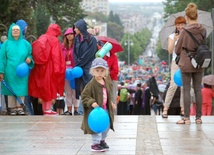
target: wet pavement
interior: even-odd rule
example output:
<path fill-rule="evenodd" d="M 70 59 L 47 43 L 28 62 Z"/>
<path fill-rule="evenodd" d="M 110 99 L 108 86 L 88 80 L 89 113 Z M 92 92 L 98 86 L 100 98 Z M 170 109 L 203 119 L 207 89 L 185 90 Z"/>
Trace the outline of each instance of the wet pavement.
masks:
<path fill-rule="evenodd" d="M 115 132 L 110 131 L 106 141 L 111 148 L 105 152 L 91 152 L 90 148 L 91 142 L 91 135 L 84 135 L 80 128 L 81 124 L 82 116 L 5 116 L 0 116 L 0 155 L 90 155 L 94 154 L 117 155 L 194 155 L 210 155 L 214 154 L 214 116 L 202 116 L 203 124 L 195 124 L 193 115 L 191 118 L 191 125 L 177 125 L 176 123 L 180 118 L 180 116 L 170 116 L 166 119 L 164 119 L 160 116 L 115 116 L 115 123 L 114 121 Z"/>

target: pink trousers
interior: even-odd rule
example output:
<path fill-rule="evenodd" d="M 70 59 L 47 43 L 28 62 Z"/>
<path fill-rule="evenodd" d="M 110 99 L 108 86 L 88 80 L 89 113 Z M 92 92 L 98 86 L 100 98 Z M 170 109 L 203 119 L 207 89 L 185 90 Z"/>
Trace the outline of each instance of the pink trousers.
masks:
<path fill-rule="evenodd" d="M 51 110 L 52 100 L 51 101 L 47 101 L 47 102 L 42 101 L 42 110 L 44 111 Z"/>

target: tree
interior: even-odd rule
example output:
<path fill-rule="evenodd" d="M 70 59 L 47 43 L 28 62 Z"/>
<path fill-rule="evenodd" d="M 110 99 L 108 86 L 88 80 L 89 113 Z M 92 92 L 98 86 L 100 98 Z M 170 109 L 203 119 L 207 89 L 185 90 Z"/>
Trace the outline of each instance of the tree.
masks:
<path fill-rule="evenodd" d="M 37 7 L 36 8 L 34 18 L 35 16 L 35 25 L 37 37 L 38 37 L 46 32 L 49 24 L 50 24 L 50 15 L 48 10 L 45 4 L 44 6 L 42 3 L 38 3 Z"/>
<path fill-rule="evenodd" d="M 157 54 L 160 60 L 164 60 L 167 61 L 169 57 L 168 58 L 169 54 L 168 56 L 168 51 L 167 50 L 163 50 L 161 47 L 161 43 L 159 39 L 156 49 L 157 53 Z"/>
<path fill-rule="evenodd" d="M 142 55 L 150 41 L 150 40 L 152 33 L 147 28 L 143 28 L 140 32 L 137 32 L 133 35 L 126 33 L 123 37 L 121 41 L 121 45 L 123 46 L 124 52 L 118 53 L 119 60 L 122 61 L 128 61 L 128 48 L 127 44 L 128 38 L 130 39 L 133 44 L 132 46 L 130 43 L 130 64 L 131 64 L 137 61 L 139 56 Z"/>
<path fill-rule="evenodd" d="M 117 23 L 119 25 L 122 27 L 123 27 L 123 25 L 118 14 L 114 14 L 113 11 L 110 11 L 108 19 L 108 21 Z"/>
<path fill-rule="evenodd" d="M 110 37 L 114 38 L 119 41 L 120 41 L 124 33 L 123 32 L 123 27 L 122 27 L 116 23 L 114 22 L 108 22 L 107 25 L 107 36 Z"/>
<path fill-rule="evenodd" d="M 101 21 L 99 22 L 107 23 L 108 21 L 108 16 L 107 16 L 104 14 L 100 12 L 87 12 L 87 17 L 92 19 L 96 19 L 96 21 Z"/>
<path fill-rule="evenodd" d="M 33 11 L 30 5 L 31 0 L 2 0 L 4 1 L 0 3 L 0 23 L 2 23 L 8 28 L 12 23 L 13 21 L 15 23 L 17 20 L 22 19 L 24 19 L 28 24 L 30 28 L 33 24 L 32 17 L 31 19 L 32 11 Z M 29 31 L 31 31 L 30 29 Z"/>
<path fill-rule="evenodd" d="M 81 18 L 85 17 L 86 15 L 83 14 L 84 11 L 81 8 L 79 2 L 80 4 L 81 0 L 50 0 L 46 2 L 46 4 L 51 16 L 56 23 L 60 25 L 60 26 L 63 31 L 67 29 L 68 27 L 72 27 L 76 21 L 77 21 Z"/>
<path fill-rule="evenodd" d="M 164 18 L 170 17 L 169 16 L 169 15 L 175 13 L 179 12 L 184 11 L 187 5 L 191 2 L 193 2 L 192 0 L 166 0 L 166 1 L 162 3 L 165 5 L 164 10 L 165 11 Z M 214 8 L 214 4 L 212 0 L 194 0 L 194 3 L 197 5 L 199 10 L 207 11 L 211 11 L 212 8 Z"/>

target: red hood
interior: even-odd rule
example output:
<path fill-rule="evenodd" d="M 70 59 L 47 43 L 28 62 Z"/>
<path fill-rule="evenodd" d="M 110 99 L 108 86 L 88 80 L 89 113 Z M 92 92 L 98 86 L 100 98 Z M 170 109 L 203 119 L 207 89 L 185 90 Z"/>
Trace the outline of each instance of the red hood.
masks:
<path fill-rule="evenodd" d="M 58 37 L 59 36 L 61 35 L 61 29 L 59 25 L 57 24 L 50 24 L 46 33 L 46 34 Z"/>

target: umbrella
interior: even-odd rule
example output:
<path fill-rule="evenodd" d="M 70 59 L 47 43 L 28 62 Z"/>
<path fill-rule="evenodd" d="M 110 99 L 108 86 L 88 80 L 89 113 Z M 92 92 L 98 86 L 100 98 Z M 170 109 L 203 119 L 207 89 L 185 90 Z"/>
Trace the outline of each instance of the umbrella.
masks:
<path fill-rule="evenodd" d="M 202 78 L 202 82 L 209 85 L 214 85 L 214 75 L 207 75 Z"/>
<path fill-rule="evenodd" d="M 174 23 L 175 19 L 179 16 L 185 16 L 185 11 L 181 11 L 183 12 L 179 12 L 171 15 L 170 16 L 163 28 L 161 30 L 159 36 L 160 34 L 161 44 L 162 48 L 166 50 L 168 49 L 168 36 L 174 32 L 175 31 L 175 27 Z M 209 36 L 209 35 L 213 30 L 213 25 L 211 15 L 211 13 L 209 12 L 198 10 L 198 22 L 203 25 L 206 29 L 206 35 Z"/>
<path fill-rule="evenodd" d="M 105 43 L 107 42 L 111 43 L 113 47 L 112 46 L 111 52 L 115 53 L 120 52 L 124 51 L 123 50 L 122 46 L 121 45 L 116 39 L 104 36 L 96 36 L 97 39 Z"/>
<path fill-rule="evenodd" d="M 165 91 L 166 87 L 166 85 L 164 84 L 159 84 L 158 87 L 159 91 L 163 93 Z"/>

